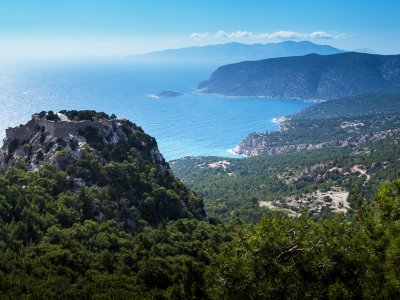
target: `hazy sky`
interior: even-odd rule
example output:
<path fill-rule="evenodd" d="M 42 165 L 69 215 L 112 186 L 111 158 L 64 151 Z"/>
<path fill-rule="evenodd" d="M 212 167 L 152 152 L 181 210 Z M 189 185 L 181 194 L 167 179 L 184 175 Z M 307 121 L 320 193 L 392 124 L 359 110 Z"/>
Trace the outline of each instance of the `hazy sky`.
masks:
<path fill-rule="evenodd" d="M 369 0 L 314 0 L 248 1 L 226 0 L 179 1 L 159 0 L 28 0 L 0 0 L 0 58 L 32 56 L 106 56 L 136 54 L 154 50 L 237 41 L 248 43 L 261 43 L 282 41 L 287 39 L 302 40 L 306 39 L 321 44 L 328 44 L 345 49 L 369 48 L 381 54 L 400 54 L 400 1 L 390 0 L 373 1 Z"/>

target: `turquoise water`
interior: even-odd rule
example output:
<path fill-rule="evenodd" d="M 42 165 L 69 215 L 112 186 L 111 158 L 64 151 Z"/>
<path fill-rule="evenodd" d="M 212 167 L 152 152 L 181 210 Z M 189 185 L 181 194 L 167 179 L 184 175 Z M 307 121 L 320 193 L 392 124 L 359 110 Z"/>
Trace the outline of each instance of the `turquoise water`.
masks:
<path fill-rule="evenodd" d="M 16 126 L 29 120 L 32 113 L 44 110 L 79 109 L 94 109 L 127 118 L 138 124 L 148 133 L 156 138 L 160 149 L 167 160 L 188 156 L 208 155 L 233 156 L 229 151 L 251 132 L 257 131 L 276 130 L 278 125 L 271 119 L 284 115 L 290 114 L 311 104 L 297 101 L 242 98 L 224 98 L 213 95 L 200 95 L 193 92 L 199 82 L 209 77 L 215 66 L 174 66 L 170 65 L 148 66 L 132 64 L 125 62 L 95 64 L 91 63 L 67 64 L 60 65 L 53 64 L 37 66 L 0 67 L 0 138 L 3 139 L 5 129 L 10 126 Z M 171 90 L 185 93 L 184 97 L 155 99 L 148 96 L 163 90 Z"/>

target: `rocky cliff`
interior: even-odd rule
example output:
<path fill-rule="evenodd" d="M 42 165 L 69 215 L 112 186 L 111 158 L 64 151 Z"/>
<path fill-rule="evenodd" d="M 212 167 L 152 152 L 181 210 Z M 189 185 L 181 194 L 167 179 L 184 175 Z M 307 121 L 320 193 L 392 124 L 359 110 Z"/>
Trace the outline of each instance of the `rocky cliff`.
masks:
<path fill-rule="evenodd" d="M 215 93 L 228 96 L 235 96 L 258 97 L 309 100 L 328 100 L 366 93 L 377 92 L 400 93 L 400 55 L 376 55 L 351 52 L 331 55 L 321 55 L 313 54 L 302 56 L 277 58 L 254 61 L 247 61 L 223 66 L 219 68 L 211 75 L 210 79 L 199 84 L 198 89 L 205 93 Z"/>

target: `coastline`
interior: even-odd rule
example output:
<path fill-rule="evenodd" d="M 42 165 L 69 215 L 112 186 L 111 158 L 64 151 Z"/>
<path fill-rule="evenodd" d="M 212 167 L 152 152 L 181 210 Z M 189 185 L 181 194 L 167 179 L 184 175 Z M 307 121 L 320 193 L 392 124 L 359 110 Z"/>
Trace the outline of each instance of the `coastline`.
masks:
<path fill-rule="evenodd" d="M 246 155 L 241 153 L 240 152 L 240 146 L 242 142 L 247 138 L 245 137 L 242 141 L 233 148 L 228 150 L 228 152 L 233 153 L 243 158 L 250 157 Z M 281 127 L 281 123 L 286 122 L 284 121 L 290 120 L 290 116 L 279 116 L 281 117 L 276 117 L 271 119 L 270 121 L 274 123 L 279 124 L 279 128 L 276 130 L 279 131 Z M 250 134 L 247 135 L 247 136 L 248 137 Z"/>
<path fill-rule="evenodd" d="M 234 155 L 233 159 L 234 158 L 244 158 L 248 157 L 246 155 L 235 152 L 235 148 L 238 146 L 234 146 L 236 147 L 227 150 L 227 152 Z"/>

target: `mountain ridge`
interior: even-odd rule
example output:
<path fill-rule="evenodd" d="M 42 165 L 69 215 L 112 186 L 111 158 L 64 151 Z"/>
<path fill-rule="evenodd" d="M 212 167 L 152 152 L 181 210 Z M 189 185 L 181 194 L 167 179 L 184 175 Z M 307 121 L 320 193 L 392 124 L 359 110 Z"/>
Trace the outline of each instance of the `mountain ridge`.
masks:
<path fill-rule="evenodd" d="M 208 80 L 199 83 L 198 90 L 205 93 L 215 93 L 225 96 L 239 96 L 322 101 L 360 94 L 374 92 L 400 93 L 400 55 L 378 55 L 349 52 L 329 55 L 307 54 L 309 55 L 267 59 L 256 61 L 249 61 L 225 65 L 214 71 Z"/>

